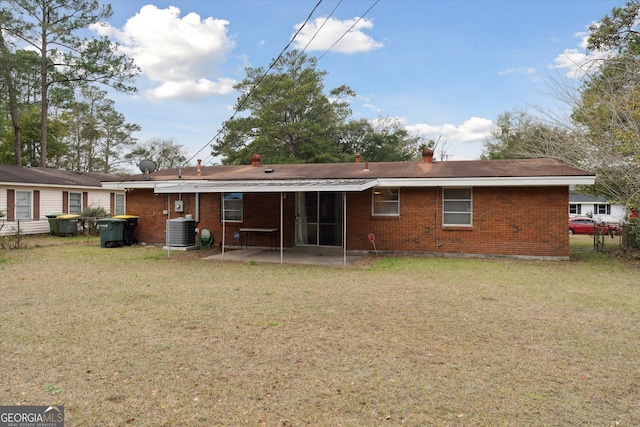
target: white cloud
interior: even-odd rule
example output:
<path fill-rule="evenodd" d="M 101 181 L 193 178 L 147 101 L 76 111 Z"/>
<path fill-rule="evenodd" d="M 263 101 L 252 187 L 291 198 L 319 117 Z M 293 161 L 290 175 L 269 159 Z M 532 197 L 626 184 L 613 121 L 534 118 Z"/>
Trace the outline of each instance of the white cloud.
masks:
<path fill-rule="evenodd" d="M 476 117 L 472 117 L 459 126 L 451 124 L 436 125 L 424 124 L 409 125 L 405 126 L 408 132 L 413 135 L 422 136 L 431 139 L 436 139 L 440 138 L 440 148 L 444 148 L 452 160 L 470 160 L 479 158 L 484 140 L 489 136 L 495 125 L 492 120 Z"/>
<path fill-rule="evenodd" d="M 588 43 L 589 33 L 585 32 L 574 33 L 574 37 L 579 39 L 578 48 L 565 49 L 563 53 L 559 55 L 553 60 L 553 63 L 547 67 L 551 69 L 564 70 L 564 76 L 572 79 L 581 78 L 590 73 L 594 68 L 594 64 L 597 67 L 598 60 L 608 57 L 610 53 L 606 51 L 588 51 L 586 48 Z"/>
<path fill-rule="evenodd" d="M 368 110 L 376 113 L 380 113 L 382 110 L 381 108 L 373 104 L 369 103 L 366 103 L 362 104 L 362 107 Z"/>
<path fill-rule="evenodd" d="M 502 71 L 497 74 L 501 76 L 514 75 L 523 75 L 527 76 L 528 80 L 533 82 L 537 82 L 541 80 L 540 76 L 537 71 L 536 67 L 526 67 L 522 66 L 522 67 L 513 68 L 509 68 Z"/>
<path fill-rule="evenodd" d="M 483 140 L 489 135 L 494 126 L 493 120 L 476 117 L 472 117 L 459 126 L 451 124 L 436 125 L 424 124 L 408 125 L 406 127 L 409 132 L 428 137 L 436 137 L 442 135 L 443 138 L 451 141 L 464 142 L 471 142 Z"/>
<path fill-rule="evenodd" d="M 206 79 L 200 79 L 196 81 L 185 81 L 177 82 L 169 81 L 165 82 L 159 86 L 147 91 L 148 97 L 154 99 L 196 98 L 201 97 L 205 94 L 214 95 L 225 95 L 234 91 L 233 86 L 236 82 L 232 79 L 224 78 L 226 79 L 220 79 L 216 82 Z"/>
<path fill-rule="evenodd" d="M 330 48 L 334 51 L 347 54 L 353 54 L 363 52 L 367 52 L 381 47 L 384 45 L 364 33 L 364 30 L 373 28 L 373 23 L 366 19 L 355 18 L 343 21 L 331 18 L 318 18 L 307 23 L 297 36 L 294 42 L 294 46 L 299 49 L 306 48 L 307 51 L 325 51 Z M 301 28 L 302 24 L 298 24 L 294 27 L 297 31 Z"/>
<path fill-rule="evenodd" d="M 149 95 L 158 98 L 190 98 L 230 93 L 234 83 L 229 79 L 219 78 L 217 82 L 211 80 L 220 64 L 225 60 L 227 55 L 235 46 L 235 42 L 227 34 L 228 21 L 211 18 L 202 19 L 198 14 L 190 13 L 181 18 L 179 8 L 172 6 L 165 9 L 160 9 L 153 5 L 146 5 L 119 30 L 108 25 L 94 25 L 91 29 L 102 35 L 108 35 L 116 39 L 121 45 L 121 51 L 132 57 L 145 75 L 159 86 L 148 91 Z"/>

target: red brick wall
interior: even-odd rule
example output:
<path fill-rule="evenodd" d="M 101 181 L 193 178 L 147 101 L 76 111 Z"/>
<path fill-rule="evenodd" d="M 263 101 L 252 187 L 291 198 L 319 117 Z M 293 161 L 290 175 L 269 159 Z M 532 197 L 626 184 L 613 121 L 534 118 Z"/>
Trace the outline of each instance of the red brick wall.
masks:
<path fill-rule="evenodd" d="M 167 216 L 162 213 L 169 209 L 171 219 L 189 214 L 196 218 L 196 202 L 194 194 L 161 194 L 155 195 L 152 190 L 143 190 L 137 189 L 132 192 L 127 193 L 127 214 L 139 216 L 138 224 L 135 230 L 135 236 L 141 242 L 146 242 L 152 244 L 164 244 L 166 240 L 165 233 Z M 244 206 L 243 221 L 238 223 L 232 222 L 227 222 L 226 227 L 225 244 L 231 246 L 239 244 L 233 237 L 234 233 L 243 227 L 274 228 L 280 229 L 280 194 L 245 193 L 243 202 Z M 219 193 L 201 193 L 199 197 L 200 211 L 198 229 L 208 229 L 213 233 L 216 245 L 221 244 L 223 227 L 220 220 L 221 210 L 221 197 Z M 293 206 L 294 196 L 288 193 L 283 201 L 283 218 L 284 224 L 293 224 Z M 253 234 L 251 238 L 251 244 L 258 246 L 268 246 L 270 242 L 269 237 L 263 234 Z M 294 241 L 293 226 L 284 226 L 284 246 L 292 247 Z M 174 202 L 179 199 L 183 200 L 184 212 L 180 213 L 174 212 Z"/>
<path fill-rule="evenodd" d="M 434 188 L 400 188 L 400 217 L 379 217 L 371 215 L 372 190 L 347 194 L 347 250 L 372 250 L 373 246 L 368 239 L 368 233 L 374 233 L 376 248 L 381 251 L 406 252 L 569 257 L 569 245 L 567 219 L 568 187 L 508 187 L 504 188 L 476 187 L 473 191 L 473 227 L 442 227 L 442 190 Z M 154 194 L 152 190 L 136 190 L 127 194 L 127 214 L 140 216 L 135 234 L 140 242 L 165 243 L 165 217 L 162 212 L 170 208 L 172 218 L 189 214 L 196 218 L 194 194 L 182 194 L 184 213 L 180 214 L 173 211 L 178 195 Z M 244 193 L 244 217 L 242 223 L 226 223 L 226 245 L 235 245 L 233 233 L 243 227 L 280 228 L 280 193 Z M 220 220 L 220 193 L 201 193 L 199 229 L 207 228 L 213 233 L 216 246 L 222 241 L 222 224 Z M 294 194 L 288 193 L 283 201 L 284 231 L 284 247 L 294 246 Z M 256 234 L 251 236 L 251 245 L 267 246 L 271 243 L 266 235 Z"/>
<path fill-rule="evenodd" d="M 567 227 L 568 187 L 508 187 L 504 188 L 476 187 L 473 191 L 473 227 L 442 227 L 442 190 L 433 188 L 400 188 L 400 217 L 375 217 L 371 215 L 371 192 L 349 194 L 348 201 L 349 220 L 347 226 L 347 249 L 374 249 L 367 235 L 374 232 L 377 250 L 407 252 L 439 252 L 446 253 L 569 257 L 569 241 Z"/>

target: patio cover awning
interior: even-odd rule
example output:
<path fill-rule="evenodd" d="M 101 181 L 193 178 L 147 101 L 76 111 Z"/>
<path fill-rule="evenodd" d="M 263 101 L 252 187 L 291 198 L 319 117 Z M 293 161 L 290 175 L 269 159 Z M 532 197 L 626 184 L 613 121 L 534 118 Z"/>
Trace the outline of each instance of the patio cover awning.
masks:
<path fill-rule="evenodd" d="M 379 183 L 377 179 L 270 179 L 266 180 L 230 180 L 186 181 L 175 184 L 171 183 L 156 185 L 154 191 L 159 194 L 198 193 L 280 193 L 280 253 L 281 265 L 283 262 L 283 194 L 289 192 L 309 191 L 328 192 L 343 192 L 343 197 L 343 262 L 346 266 L 346 192 L 359 192 L 373 187 Z M 223 221 L 222 257 L 224 261 L 224 253 L 226 230 L 226 221 Z M 222 202 L 224 210 L 224 198 Z"/>
<path fill-rule="evenodd" d="M 155 192 L 160 194 L 173 193 L 229 193 L 234 192 L 251 193 L 296 192 L 300 191 L 339 192 L 359 192 L 374 187 L 377 183 L 378 179 L 307 179 L 277 180 L 239 180 L 201 181 L 193 182 L 185 181 L 178 184 L 156 185 Z"/>

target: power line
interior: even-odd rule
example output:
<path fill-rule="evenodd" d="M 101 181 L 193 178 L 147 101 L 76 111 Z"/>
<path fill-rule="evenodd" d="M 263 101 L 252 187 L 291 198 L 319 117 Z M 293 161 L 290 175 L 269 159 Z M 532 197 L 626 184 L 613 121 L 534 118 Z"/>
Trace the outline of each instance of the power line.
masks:
<path fill-rule="evenodd" d="M 318 62 L 339 42 L 373 9 L 379 2 L 381 0 L 376 0 L 365 12 L 362 16 L 358 17 L 358 18 L 347 31 L 346 31 L 327 49 L 317 60 Z"/>
<path fill-rule="evenodd" d="M 276 58 L 249 91 L 230 117 L 226 122 L 233 120 L 257 88 L 282 57 L 286 51 L 296 39 L 299 34 L 308 23 L 315 12 L 323 0 L 319 0 L 314 7 L 304 22 L 296 32 L 287 45 L 281 51 Z M 315 60 L 318 62 L 330 51 L 367 15 L 381 0 L 376 0 L 329 48 L 319 57 Z M 342 0 L 340 0 L 301 51 L 298 58 L 302 55 L 324 26 L 333 15 L 342 2 Z M 222 127 L 207 143 L 190 158 L 187 160 L 187 164 L 197 156 L 214 141 L 220 136 L 224 127 L 224 122 Z M 213 161 L 213 156 L 208 155 L 207 160 L 210 156 Z"/>
<path fill-rule="evenodd" d="M 276 64 L 298 35 L 310 20 L 313 14 L 320 5 L 323 0 L 319 0 L 308 16 L 305 21 L 294 35 L 289 42 L 281 51 L 275 60 L 273 61 L 265 72 L 254 86 L 249 92 L 242 103 L 237 107 L 231 117 L 226 121 L 232 120 L 241 109 L 246 101 L 248 100 L 255 89 L 263 80 L 269 72 Z M 221 131 L 218 131 L 207 143 L 190 158 L 187 160 L 187 164 L 196 157 L 220 135 Z"/>

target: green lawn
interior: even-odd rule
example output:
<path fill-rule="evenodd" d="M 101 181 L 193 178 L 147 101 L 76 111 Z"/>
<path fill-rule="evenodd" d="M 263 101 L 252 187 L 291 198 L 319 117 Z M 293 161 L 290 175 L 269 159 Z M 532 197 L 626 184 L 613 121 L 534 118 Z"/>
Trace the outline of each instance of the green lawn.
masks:
<path fill-rule="evenodd" d="M 0 251 L 0 358 L 0 405 L 64 405 L 67 426 L 213 426 L 536 425 L 640 425 L 640 265 L 610 255 L 586 251 L 572 236 L 575 251 L 568 262 L 436 258 L 382 258 L 349 268 L 223 263 L 199 259 L 210 251 L 172 253 L 170 258 L 159 248 L 131 247 L 101 250 L 98 240 L 47 238 L 24 245 L 27 249 Z"/>

